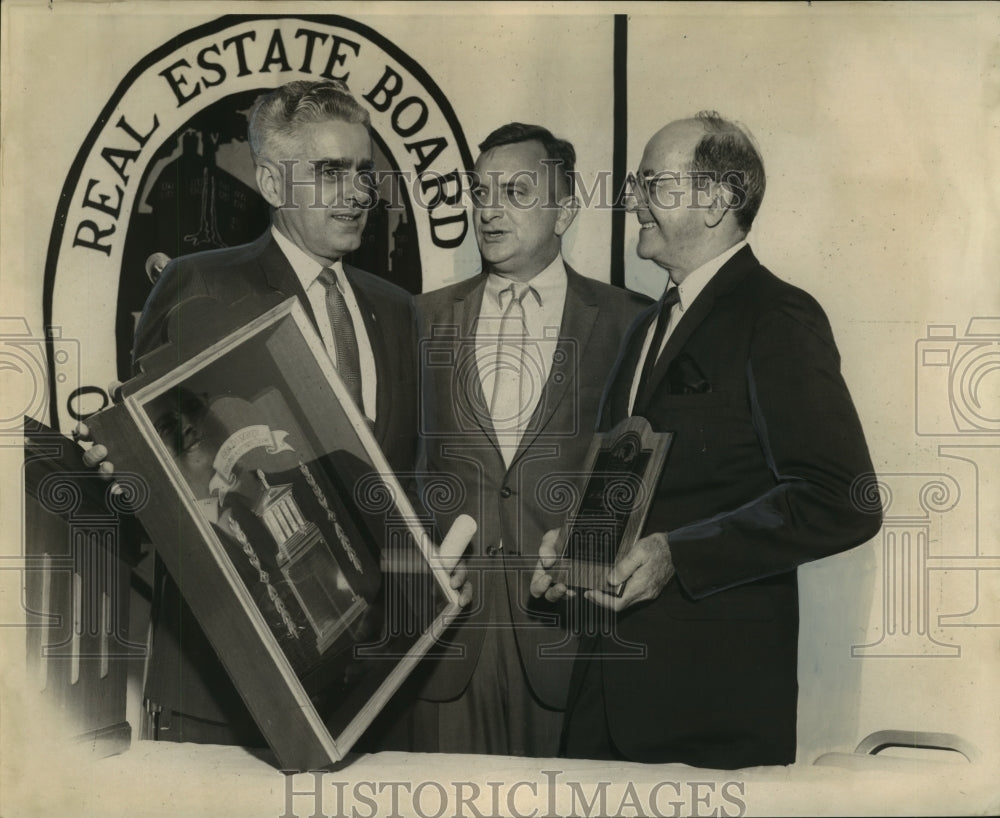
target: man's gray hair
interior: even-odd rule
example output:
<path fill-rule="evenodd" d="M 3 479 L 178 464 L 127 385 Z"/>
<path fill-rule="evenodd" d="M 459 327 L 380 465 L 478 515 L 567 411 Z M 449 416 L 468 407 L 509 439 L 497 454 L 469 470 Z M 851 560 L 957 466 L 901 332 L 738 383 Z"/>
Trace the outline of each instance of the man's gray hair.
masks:
<path fill-rule="evenodd" d="M 318 81 L 292 81 L 258 98 L 250 114 L 248 132 L 249 142 L 254 160 L 265 159 L 276 160 L 285 158 L 283 148 L 301 123 L 330 121 L 331 120 L 363 125 L 370 130 L 370 116 L 368 110 L 357 101 L 344 82 L 337 80 Z"/>
<path fill-rule="evenodd" d="M 749 231 L 760 207 L 765 192 L 766 180 L 763 161 L 753 138 L 749 131 L 741 124 L 725 119 L 717 111 L 701 111 L 695 116 L 707 132 L 696 145 L 689 170 L 694 174 L 725 185 L 733 196 L 733 208 L 738 226 L 745 233 Z"/>

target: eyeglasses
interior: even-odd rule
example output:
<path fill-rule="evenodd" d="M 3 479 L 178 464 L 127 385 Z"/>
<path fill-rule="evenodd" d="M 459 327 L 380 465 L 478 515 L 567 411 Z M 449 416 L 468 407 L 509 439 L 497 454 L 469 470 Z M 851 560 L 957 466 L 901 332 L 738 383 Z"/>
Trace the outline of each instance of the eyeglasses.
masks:
<path fill-rule="evenodd" d="M 635 173 L 629 172 L 626 178 L 626 197 L 647 206 L 654 204 L 659 208 L 675 207 L 679 206 L 679 193 L 661 197 L 660 186 L 670 181 L 677 185 L 695 178 L 698 174 L 688 172 L 672 171 L 667 170 L 646 176 L 640 177 Z"/>

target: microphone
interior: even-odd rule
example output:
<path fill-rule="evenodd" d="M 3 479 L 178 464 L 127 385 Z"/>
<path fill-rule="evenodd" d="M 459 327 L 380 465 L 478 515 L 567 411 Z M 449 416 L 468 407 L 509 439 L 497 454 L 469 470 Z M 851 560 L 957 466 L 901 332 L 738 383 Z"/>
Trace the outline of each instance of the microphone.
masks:
<path fill-rule="evenodd" d="M 158 251 L 151 254 L 147 259 L 145 263 L 145 268 L 146 274 L 152 284 L 156 284 L 163 270 L 172 259 L 165 253 Z"/>

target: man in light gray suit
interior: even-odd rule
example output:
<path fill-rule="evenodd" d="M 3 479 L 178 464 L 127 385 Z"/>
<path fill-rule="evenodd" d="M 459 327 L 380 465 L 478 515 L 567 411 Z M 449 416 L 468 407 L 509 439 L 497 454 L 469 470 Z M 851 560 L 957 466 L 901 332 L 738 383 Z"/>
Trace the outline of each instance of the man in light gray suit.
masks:
<path fill-rule="evenodd" d="M 543 532 L 562 524 L 567 509 L 558 500 L 559 490 L 576 483 L 591 440 L 602 391 L 617 354 L 618 343 L 648 300 L 641 296 L 579 275 L 562 259 L 561 244 L 578 211 L 573 182 L 575 150 L 541 126 L 512 123 L 495 130 L 480 146 L 473 192 L 475 229 L 483 262 L 482 274 L 416 298 L 421 340 L 421 428 L 427 471 L 451 479 L 462 495 L 438 520 L 443 531 L 463 512 L 480 524 L 470 550 L 474 603 L 444 639 L 449 644 L 418 671 L 417 750 L 556 756 L 575 643 L 568 637 L 560 606 L 531 599 L 528 584 Z"/>

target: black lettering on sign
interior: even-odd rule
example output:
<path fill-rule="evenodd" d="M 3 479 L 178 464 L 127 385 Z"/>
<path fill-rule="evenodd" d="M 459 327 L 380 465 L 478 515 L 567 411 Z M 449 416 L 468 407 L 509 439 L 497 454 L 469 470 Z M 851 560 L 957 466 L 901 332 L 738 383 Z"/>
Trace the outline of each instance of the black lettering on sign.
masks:
<path fill-rule="evenodd" d="M 84 421 L 89 417 L 109 406 L 111 402 L 107 392 L 96 386 L 81 386 L 72 391 L 67 400 L 67 411 L 76 421 Z M 100 400 L 100 405 L 92 408 L 83 406 L 83 399 L 89 396 L 97 396 Z"/>

